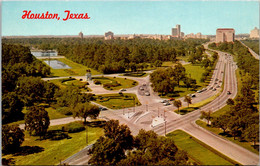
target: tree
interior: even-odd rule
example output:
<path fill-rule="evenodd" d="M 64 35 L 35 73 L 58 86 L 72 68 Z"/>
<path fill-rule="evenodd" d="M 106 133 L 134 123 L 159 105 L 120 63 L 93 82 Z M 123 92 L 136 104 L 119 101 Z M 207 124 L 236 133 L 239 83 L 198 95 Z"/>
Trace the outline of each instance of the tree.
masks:
<path fill-rule="evenodd" d="M 192 104 L 192 100 L 190 96 L 186 95 L 184 99 L 185 102 L 187 102 L 189 108 L 189 104 Z"/>
<path fill-rule="evenodd" d="M 29 131 L 30 135 L 34 132 L 35 134 L 40 136 L 40 138 L 46 134 L 49 126 L 50 122 L 49 118 L 48 113 L 45 109 L 44 107 L 38 106 L 31 106 L 33 107 L 29 107 L 29 109 L 27 113 L 25 115 L 25 129 Z"/>
<path fill-rule="evenodd" d="M 185 69 L 182 65 L 181 63 L 177 63 L 174 67 L 174 78 L 176 81 L 179 87 L 179 84 L 180 80 L 185 78 Z"/>
<path fill-rule="evenodd" d="M 254 142 L 254 145 L 256 145 L 256 142 L 259 142 L 259 124 L 254 124 L 252 125 L 251 125 L 247 128 L 246 129 L 244 132 L 244 136 L 247 141 Z"/>
<path fill-rule="evenodd" d="M 229 98 L 226 103 L 226 104 L 231 106 L 234 105 L 234 100 L 233 100 L 230 98 Z"/>
<path fill-rule="evenodd" d="M 20 147 L 24 140 L 24 134 L 22 129 L 20 129 L 18 125 L 3 125 L 2 128 L 2 150 L 5 152 L 15 152 Z"/>
<path fill-rule="evenodd" d="M 32 106 L 34 103 L 42 101 L 44 97 L 46 91 L 45 86 L 45 84 L 49 84 L 45 82 L 38 77 L 20 77 L 17 82 L 16 92 L 20 97 L 23 102 L 26 106 Z"/>
<path fill-rule="evenodd" d="M 230 118 L 231 117 L 227 115 L 225 114 L 221 116 L 213 119 L 212 125 L 215 127 L 220 128 L 222 129 L 225 134 L 228 127 L 228 125 Z"/>
<path fill-rule="evenodd" d="M 201 111 L 201 114 L 200 119 L 204 119 L 204 117 L 207 121 L 208 126 L 209 124 L 209 122 L 212 118 L 211 114 L 213 113 L 210 111 Z"/>
<path fill-rule="evenodd" d="M 97 118 L 100 112 L 100 111 L 99 107 L 90 103 L 86 102 L 87 103 L 79 103 L 74 107 L 76 108 L 72 108 L 73 115 L 74 119 L 76 117 L 80 117 L 84 119 L 84 123 L 86 123 L 86 118 L 89 117 L 94 119 Z"/>
<path fill-rule="evenodd" d="M 12 122 L 23 118 L 23 114 L 22 111 L 23 107 L 23 103 L 22 102 L 18 96 L 15 92 L 8 92 L 10 93 L 3 94 L 2 99 L 2 120 L 3 124 L 10 122 Z"/>
<path fill-rule="evenodd" d="M 125 125 L 119 125 L 119 121 L 117 120 L 111 120 L 107 122 L 105 127 L 104 128 L 104 136 L 100 137 L 89 151 L 91 155 L 91 157 L 88 163 L 94 165 L 114 165 L 118 163 L 118 162 L 126 157 L 125 152 L 127 149 L 131 149 L 133 145 L 133 137 L 129 128 Z"/>
<path fill-rule="evenodd" d="M 178 112 L 179 112 L 179 108 L 182 106 L 182 102 L 179 100 L 175 100 L 174 102 L 174 106 L 178 108 Z"/>

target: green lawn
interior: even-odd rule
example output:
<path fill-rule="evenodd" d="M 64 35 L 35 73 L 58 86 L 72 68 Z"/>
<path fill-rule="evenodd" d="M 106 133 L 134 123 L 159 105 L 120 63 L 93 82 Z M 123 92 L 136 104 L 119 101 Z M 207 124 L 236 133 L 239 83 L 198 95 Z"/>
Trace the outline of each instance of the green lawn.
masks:
<path fill-rule="evenodd" d="M 222 137 L 228 140 L 233 142 L 234 143 L 238 144 L 238 145 L 243 147 L 254 153 L 259 154 L 259 151 L 253 148 L 252 144 L 248 142 L 241 142 L 238 140 L 236 139 L 235 141 L 234 138 L 231 136 L 227 135 L 223 135 L 223 130 L 221 130 L 221 129 L 208 126 L 207 125 L 206 123 L 200 120 L 197 120 L 196 123 L 197 124 L 202 127 Z"/>
<path fill-rule="evenodd" d="M 96 80 L 101 82 L 101 84 L 108 84 L 112 83 L 112 84 L 117 82 L 118 83 L 121 85 L 113 87 L 107 88 L 109 87 L 104 87 L 105 89 L 110 90 L 118 90 L 124 88 L 131 88 L 138 85 L 138 82 L 135 81 L 127 78 L 123 78 L 111 77 L 93 77 L 94 82 Z"/>
<path fill-rule="evenodd" d="M 45 108 L 45 109 L 48 113 L 50 119 L 56 119 L 68 117 L 68 116 L 65 115 L 59 112 L 53 108 L 51 107 L 47 107 L 49 108 Z M 25 122 L 24 120 L 20 120 L 15 122 L 9 123 L 9 125 L 16 124 L 24 124 Z M 22 111 L 22 113 L 26 114 L 27 111 L 25 106 Z"/>
<path fill-rule="evenodd" d="M 174 141 L 178 148 L 179 148 L 186 151 L 187 152 L 189 157 L 195 161 L 200 165 L 233 165 L 236 163 L 230 159 L 207 145 L 181 130 L 177 130 L 168 134 L 167 133 L 167 137 L 171 137 L 175 140 Z"/>
<path fill-rule="evenodd" d="M 138 106 L 142 105 L 141 104 L 135 94 L 125 93 L 124 92 L 122 97 L 120 94 L 113 94 L 97 95 L 95 96 L 96 100 L 95 102 L 111 109 L 119 109 L 131 107 L 134 107 L 134 105 Z M 135 105 L 134 103 L 134 99 L 132 98 L 135 98 Z"/>
<path fill-rule="evenodd" d="M 65 79 L 55 79 L 48 81 L 51 82 L 55 84 L 61 88 L 62 89 L 68 87 L 78 87 L 81 91 L 86 92 L 88 92 L 93 91 L 88 87 L 86 86 L 87 82 L 85 81 L 81 81 L 76 79 L 72 80 L 71 79 L 66 79 L 68 80 L 69 81 L 65 81 L 63 80 L 67 80 Z"/>
<path fill-rule="evenodd" d="M 76 153 L 78 152 L 86 146 L 86 131 L 81 131 L 83 132 L 73 133 L 69 133 L 69 136 L 73 138 L 69 139 L 57 140 L 48 140 L 50 139 L 43 140 L 39 140 L 39 138 L 34 136 L 29 136 L 28 132 L 25 132 L 25 140 L 22 145 L 23 146 L 29 146 L 28 149 L 29 154 L 19 155 L 5 155 L 1 157 L 9 159 L 11 159 L 11 158 L 15 161 L 15 165 L 57 165 L 59 162 L 64 160 Z M 94 143 L 99 137 L 103 135 L 103 129 L 98 127 L 92 128 L 94 127 L 88 127 L 88 144 Z M 59 129 L 63 126 L 61 125 L 57 126 L 55 126 L 49 127 L 49 130 L 54 130 Z M 34 148 L 34 152 L 40 149 L 43 149 L 43 151 L 37 153 L 31 153 L 33 152 L 33 148 Z"/>
<path fill-rule="evenodd" d="M 66 58 L 58 58 L 60 59 L 56 59 L 66 64 L 72 68 L 70 69 L 52 69 L 51 67 L 51 77 L 66 76 L 82 76 L 86 74 L 86 70 L 89 69 L 91 70 L 92 75 L 94 75 L 101 74 L 101 73 L 95 70 L 89 68 L 85 66 L 74 62 Z"/>

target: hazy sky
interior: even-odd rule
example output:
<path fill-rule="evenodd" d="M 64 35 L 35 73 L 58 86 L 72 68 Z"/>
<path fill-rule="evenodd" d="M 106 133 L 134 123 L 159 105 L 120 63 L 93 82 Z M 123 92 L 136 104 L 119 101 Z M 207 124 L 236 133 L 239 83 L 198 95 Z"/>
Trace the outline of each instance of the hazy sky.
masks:
<path fill-rule="evenodd" d="M 190 33 L 215 34 L 217 28 L 234 28 L 237 33 L 248 33 L 255 27 L 259 27 L 259 2 L 255 1 L 217 1 L 213 2 L 207 1 L 130 1 L 79 1 L 75 2 L 67 1 L 40 1 L 36 2 L 20 1 L 4 1 L 2 4 L 2 36 L 17 35 L 77 35 L 81 30 L 84 35 L 103 34 L 108 31 L 112 31 L 116 34 L 171 34 L 171 29 L 177 24 L 181 24 L 181 31 L 186 34 Z M 47 10 L 51 13 L 58 13 L 61 18 L 60 20 L 34 20 L 22 19 L 23 10 L 30 10 L 34 13 L 46 13 Z M 64 10 L 69 10 L 74 13 L 88 13 L 90 19 L 86 20 L 72 20 L 64 21 L 61 19 L 65 17 Z"/>

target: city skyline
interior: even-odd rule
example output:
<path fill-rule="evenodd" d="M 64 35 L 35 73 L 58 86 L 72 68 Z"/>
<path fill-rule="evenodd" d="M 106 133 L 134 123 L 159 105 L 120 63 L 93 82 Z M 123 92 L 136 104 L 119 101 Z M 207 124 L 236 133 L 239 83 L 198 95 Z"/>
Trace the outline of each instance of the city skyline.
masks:
<path fill-rule="evenodd" d="M 247 33 L 249 34 L 252 29 L 259 26 L 259 3 L 256 1 L 217 1 L 213 2 L 207 1 L 172 1 L 168 2 L 162 1 L 143 1 L 139 2 L 133 1 L 129 2 L 121 1 L 107 1 L 109 2 L 99 1 L 93 2 L 89 1 L 77 2 L 59 1 L 55 2 L 49 1 L 42 2 L 40 1 L 36 2 L 16 1 L 17 2 L 4 1 L 2 4 L 2 36 L 22 36 L 45 35 L 77 35 L 81 30 L 84 35 L 102 35 L 106 32 L 111 31 L 116 34 L 155 34 L 170 35 L 172 29 L 177 24 L 181 24 L 181 31 L 187 34 L 200 32 L 206 35 L 216 35 L 216 28 L 235 28 L 236 34 Z M 30 10 L 35 13 L 44 13 L 48 11 L 51 13 L 58 13 L 62 18 L 65 17 L 64 11 L 69 10 L 75 13 L 88 13 L 90 19 L 86 20 L 69 20 L 65 21 L 57 20 L 36 20 L 22 19 L 23 10 Z"/>

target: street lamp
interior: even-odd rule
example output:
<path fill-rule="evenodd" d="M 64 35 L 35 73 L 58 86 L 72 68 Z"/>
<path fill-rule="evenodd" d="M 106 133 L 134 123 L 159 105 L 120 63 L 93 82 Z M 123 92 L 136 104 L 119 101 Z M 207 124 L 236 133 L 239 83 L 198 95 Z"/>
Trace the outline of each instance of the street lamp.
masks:
<path fill-rule="evenodd" d="M 166 118 L 165 120 L 165 137 L 166 135 Z"/>

